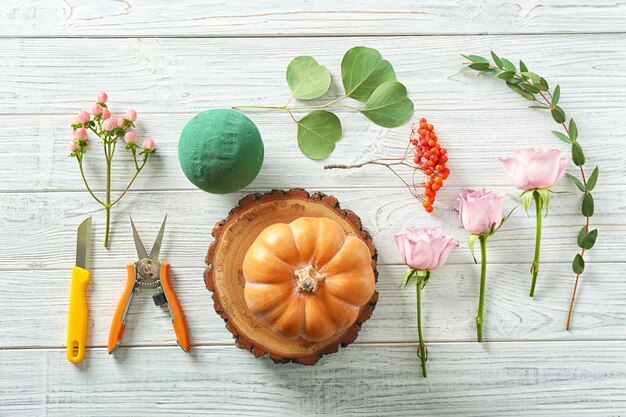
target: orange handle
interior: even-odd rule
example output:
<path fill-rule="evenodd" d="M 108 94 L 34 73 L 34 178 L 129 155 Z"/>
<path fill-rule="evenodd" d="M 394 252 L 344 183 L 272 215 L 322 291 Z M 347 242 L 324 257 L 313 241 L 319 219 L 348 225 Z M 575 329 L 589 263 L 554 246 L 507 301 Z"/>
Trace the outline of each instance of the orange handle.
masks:
<path fill-rule="evenodd" d="M 185 352 L 189 352 L 190 348 L 190 341 L 185 316 L 171 285 L 170 276 L 170 264 L 166 262 L 162 262 L 161 275 L 161 284 L 165 295 L 168 302 L 172 317 L 173 326 L 177 339 L 179 345 Z"/>
<path fill-rule="evenodd" d="M 108 341 L 108 353 L 111 354 L 119 347 L 125 327 L 124 318 L 126 310 L 133 292 L 135 279 L 135 270 L 133 264 L 127 264 L 127 283 L 121 298 L 117 306 L 111 326 Z"/>

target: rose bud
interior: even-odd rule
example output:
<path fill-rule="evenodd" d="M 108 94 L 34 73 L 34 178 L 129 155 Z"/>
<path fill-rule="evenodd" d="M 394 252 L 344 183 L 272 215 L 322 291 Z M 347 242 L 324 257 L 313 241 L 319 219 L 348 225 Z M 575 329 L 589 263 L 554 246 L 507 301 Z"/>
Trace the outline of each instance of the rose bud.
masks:
<path fill-rule="evenodd" d="M 130 109 L 126 112 L 125 117 L 125 119 L 134 122 L 137 118 L 137 114 L 135 110 L 134 109 Z"/>
<path fill-rule="evenodd" d="M 136 136 L 134 132 L 130 131 L 124 135 L 124 141 L 128 144 L 137 142 L 136 141 Z"/>
<path fill-rule="evenodd" d="M 90 119 L 90 117 L 89 113 L 83 110 L 79 112 L 77 116 L 77 121 L 83 124 L 87 123 Z"/>
<path fill-rule="evenodd" d="M 461 192 L 457 200 L 460 202 L 459 213 L 460 222 L 465 229 L 471 234 L 478 235 L 486 233 L 489 234 L 493 229 L 498 227 L 503 219 L 503 214 L 504 194 L 484 190 L 468 190 Z"/>
<path fill-rule="evenodd" d="M 499 157 L 509 177 L 516 188 L 525 191 L 533 189 L 539 189 L 552 187 L 555 184 L 562 178 L 569 162 L 568 158 L 562 158 L 562 152 L 558 149 L 544 149 L 527 148 L 516 151 L 511 157 Z"/>
<path fill-rule="evenodd" d="M 82 141 L 87 139 L 88 133 L 86 129 L 84 128 L 79 128 L 74 131 L 74 135 L 75 139 L 80 140 Z"/>

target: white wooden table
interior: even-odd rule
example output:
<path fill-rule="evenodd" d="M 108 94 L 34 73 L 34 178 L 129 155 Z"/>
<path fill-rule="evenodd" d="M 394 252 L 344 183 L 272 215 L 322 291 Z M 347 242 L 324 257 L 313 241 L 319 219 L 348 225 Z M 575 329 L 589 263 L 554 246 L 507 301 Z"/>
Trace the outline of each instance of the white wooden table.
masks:
<path fill-rule="evenodd" d="M 128 0 L 119 2 L 78 0 L 3 0 L 0 11 L 0 416 L 337 415 L 484 415 L 626 415 L 626 215 L 626 146 L 626 2 L 615 0 L 519 0 L 511 2 L 462 0 L 363 2 L 312 1 L 284 2 Z M 380 252 L 379 302 L 372 318 L 365 324 L 356 343 L 310 367 L 276 364 L 236 348 L 201 279 L 212 227 L 247 192 L 299 186 L 330 193 L 362 217 Z M 427 215 L 390 173 L 380 169 L 330 172 L 299 154 L 294 125 L 285 113 L 248 111 L 263 135 L 267 156 L 259 177 L 244 191 L 222 197 L 197 190 L 184 178 L 177 161 L 177 140 L 186 121 L 199 111 L 239 104 L 282 104 L 289 95 L 283 72 L 293 56 L 313 55 L 337 77 L 342 54 L 356 44 L 375 47 L 392 63 L 416 103 L 416 117 L 424 116 L 436 124 L 442 143 L 449 149 L 451 174 L 434 215 Z M 468 251 L 454 208 L 456 195 L 462 188 L 483 186 L 515 194 L 496 158 L 523 146 L 561 146 L 549 132 L 556 127 L 546 114 L 526 108 L 526 103 L 496 80 L 458 73 L 464 53 L 487 54 L 490 48 L 511 59 L 523 58 L 529 67 L 562 87 L 562 107 L 577 120 L 589 165 L 601 167 L 593 224 L 599 228 L 598 243 L 588 254 L 571 333 L 564 328 L 573 282 L 570 261 L 576 252 L 575 237 L 581 224 L 578 193 L 554 198 L 544 229 L 541 275 L 534 300 L 527 296 L 534 237 L 534 220 L 518 210 L 503 230 L 490 240 L 485 339 L 482 346 L 474 342 L 479 272 Z M 100 91 L 108 91 L 113 110 L 138 109 L 139 137 L 154 136 L 159 152 L 114 213 L 111 248 L 102 248 L 103 212 L 84 190 L 74 160 L 67 157 L 71 122 L 78 108 L 89 108 Z M 125 282 L 125 264 L 136 257 L 126 214 L 133 213 L 145 239 L 151 241 L 165 212 L 169 216 L 162 254 L 172 263 L 174 284 L 186 313 L 194 343 L 189 356 L 178 348 L 167 316 L 146 296 L 137 299 L 130 312 L 123 346 L 113 358 L 105 352 L 109 323 Z M 464 242 L 425 290 L 425 335 L 429 343 L 429 379 L 421 378 L 416 350 L 415 291 L 397 288 L 403 269 L 391 236 L 409 225 L 436 225 Z M 76 367 L 65 360 L 66 320 L 77 224 L 91 214 L 94 218 L 88 351 L 85 361 Z M 384 130 L 358 115 L 341 114 L 346 133 L 328 163 L 346 163 L 399 151 L 407 137 L 408 127 Z M 87 171 L 97 191 L 102 192 L 102 162 L 91 147 Z M 117 158 L 114 186 L 119 191 L 130 174 L 128 160 Z M 564 180 L 559 190 L 574 191 L 573 185 Z"/>

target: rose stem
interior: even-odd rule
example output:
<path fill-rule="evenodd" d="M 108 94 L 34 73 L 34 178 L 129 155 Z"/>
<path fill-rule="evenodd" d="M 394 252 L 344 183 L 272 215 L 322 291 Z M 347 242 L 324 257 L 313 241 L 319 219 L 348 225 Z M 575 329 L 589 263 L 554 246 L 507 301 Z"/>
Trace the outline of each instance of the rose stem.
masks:
<path fill-rule="evenodd" d="M 479 237 L 481 252 L 481 272 L 480 293 L 478 309 L 476 320 L 477 330 L 477 341 L 481 344 L 483 340 L 482 333 L 483 318 L 484 306 L 484 298 L 486 282 L 486 246 L 487 236 L 481 234 Z"/>
<path fill-rule="evenodd" d="M 430 273 L 431 272 L 427 271 L 427 275 L 421 280 L 416 281 L 417 307 L 417 320 L 418 330 L 419 344 L 418 357 L 420 358 L 422 366 L 423 377 L 427 377 L 427 373 L 426 362 L 427 358 L 426 353 L 426 348 L 425 344 L 423 340 L 422 328 L 421 311 L 421 292 L 424 280 L 427 280 Z"/>
<path fill-rule="evenodd" d="M 535 287 L 539 268 L 540 245 L 542 226 L 542 204 L 543 202 L 539 192 L 535 191 L 533 193 L 536 209 L 536 233 L 535 250 L 533 263 L 531 267 L 532 277 L 532 281 L 530 291 L 530 297 L 534 296 Z"/>

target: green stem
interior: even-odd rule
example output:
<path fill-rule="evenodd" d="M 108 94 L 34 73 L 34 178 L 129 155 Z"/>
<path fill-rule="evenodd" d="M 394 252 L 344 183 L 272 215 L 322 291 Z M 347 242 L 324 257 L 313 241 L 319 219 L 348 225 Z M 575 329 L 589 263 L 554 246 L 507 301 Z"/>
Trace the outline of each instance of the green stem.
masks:
<path fill-rule="evenodd" d="M 105 145 L 105 154 L 107 155 L 106 182 L 106 196 L 105 203 L 106 221 L 104 243 L 104 247 L 108 248 L 110 225 L 110 219 L 111 197 L 111 162 L 110 145 Z"/>
<path fill-rule="evenodd" d="M 482 332 L 482 328 L 484 321 L 484 300 L 486 281 L 486 249 L 487 235 L 480 235 L 479 239 L 481 251 L 481 271 L 480 294 L 479 301 L 478 310 L 476 318 L 477 334 L 477 342 L 482 343 L 483 339 Z"/>
<path fill-rule="evenodd" d="M 339 105 L 333 106 L 336 103 L 348 97 L 347 96 L 343 96 L 321 105 L 301 106 L 287 107 L 291 100 L 287 102 L 287 104 L 283 106 L 271 106 L 253 105 L 249 105 L 231 106 L 232 109 L 269 109 L 289 111 L 320 109 L 328 108 L 332 106 L 333 108 L 346 108 L 358 111 L 361 109 L 346 105 Z"/>
<path fill-rule="evenodd" d="M 426 271 L 426 275 L 424 278 L 416 280 L 417 307 L 417 320 L 418 332 L 419 344 L 418 357 L 420 358 L 421 362 L 423 377 L 427 377 L 427 369 L 426 365 L 427 355 L 427 351 L 425 343 L 423 339 L 422 329 L 421 310 L 421 291 L 423 287 L 423 283 L 428 280 L 431 271 Z"/>
<path fill-rule="evenodd" d="M 111 206 L 112 206 L 119 202 L 121 199 L 128 191 L 143 168 L 145 165 L 147 161 L 147 157 L 145 157 L 141 166 L 138 167 L 135 173 L 127 186 L 123 191 L 110 205 Z"/>
<path fill-rule="evenodd" d="M 82 163 L 82 156 L 78 156 L 78 161 L 80 173 L 86 187 L 86 188 L 90 194 L 99 204 L 104 205 L 104 202 L 103 202 L 97 197 L 95 195 L 88 185 L 86 178 L 84 174 Z"/>
<path fill-rule="evenodd" d="M 532 281 L 530 291 L 530 297 L 534 297 L 534 294 L 537 277 L 539 270 L 540 243 L 541 239 L 542 223 L 542 204 L 543 202 L 539 192 L 535 191 L 533 193 L 536 209 L 536 235 L 535 248 L 534 259 L 531 268 L 532 277 Z"/>

